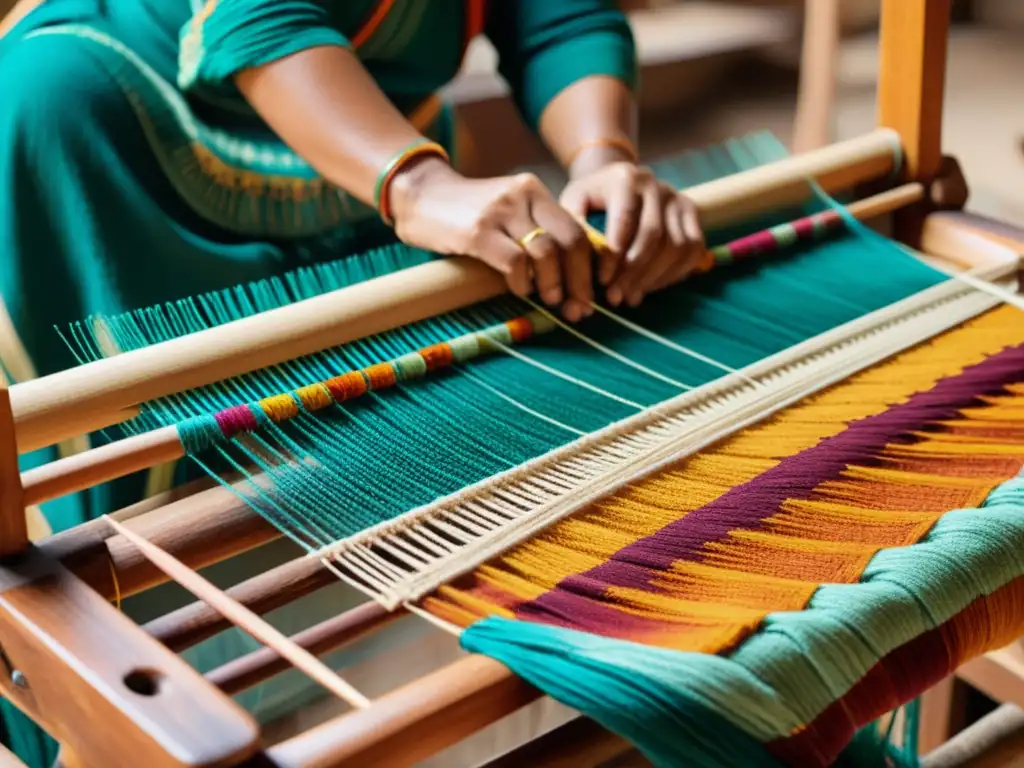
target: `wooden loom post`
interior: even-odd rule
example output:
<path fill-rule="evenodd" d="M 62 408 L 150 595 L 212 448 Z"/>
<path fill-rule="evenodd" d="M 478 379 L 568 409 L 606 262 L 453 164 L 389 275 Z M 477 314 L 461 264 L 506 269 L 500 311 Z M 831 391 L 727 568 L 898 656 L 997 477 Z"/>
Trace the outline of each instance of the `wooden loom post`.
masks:
<path fill-rule="evenodd" d="M 941 137 L 948 35 L 952 7 L 951 0 L 883 0 L 881 8 L 880 51 L 878 93 L 878 124 L 894 130 L 900 135 L 903 151 L 902 173 L 905 181 L 918 181 L 928 186 L 939 176 L 943 161 Z M 904 211 L 895 218 L 897 238 L 916 248 L 926 206 Z"/>
<path fill-rule="evenodd" d="M 0 381 L 0 558 L 16 554 L 24 550 L 28 544 L 28 535 L 23 492 L 19 465 L 15 426 L 10 399 L 10 394 L 5 381 Z"/>

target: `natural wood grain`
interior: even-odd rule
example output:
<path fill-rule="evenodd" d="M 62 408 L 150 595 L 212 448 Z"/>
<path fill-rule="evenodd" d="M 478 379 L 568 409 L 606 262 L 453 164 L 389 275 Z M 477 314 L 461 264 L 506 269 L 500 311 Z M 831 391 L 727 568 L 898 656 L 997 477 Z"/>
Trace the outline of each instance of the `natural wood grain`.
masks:
<path fill-rule="evenodd" d="M 327 654 L 369 635 L 378 629 L 406 615 L 404 611 L 389 612 L 376 602 L 367 602 L 294 635 L 290 639 L 298 646 L 317 656 Z M 206 679 L 229 695 L 234 695 L 290 668 L 290 663 L 272 648 L 264 647 L 212 670 L 205 675 Z"/>
<path fill-rule="evenodd" d="M 249 550 L 278 538 L 280 533 L 251 509 L 230 489 L 218 485 L 197 492 L 147 511 L 148 502 L 129 508 L 146 510 L 134 515 L 125 515 L 124 521 L 132 530 L 194 568 L 201 568 Z M 105 598 L 112 599 L 116 593 L 110 569 L 114 565 L 122 598 L 168 581 L 166 576 L 122 536 L 114 534 L 103 520 L 95 520 L 44 540 L 39 546 L 52 557 L 62 562 Z M 121 519 L 121 514 L 115 513 L 114 517 Z"/>
<path fill-rule="evenodd" d="M 883 0 L 881 18 L 880 67 L 878 94 L 878 125 L 896 130 L 901 138 L 904 154 L 903 172 L 906 180 L 930 182 L 939 171 L 942 157 L 942 113 L 944 96 L 948 31 L 951 12 L 951 0 Z"/>
<path fill-rule="evenodd" d="M 513 751 L 487 763 L 483 768 L 521 768 L 526 765 L 532 768 L 599 768 L 606 763 L 631 751 L 633 747 L 624 739 L 608 731 L 592 720 L 584 717 L 577 717 L 569 722 L 520 747 Z M 645 760 L 635 765 L 650 765 Z"/>
<path fill-rule="evenodd" d="M 259 614 L 264 614 L 307 595 L 324 586 L 337 583 L 337 577 L 318 560 L 306 557 L 299 557 L 250 578 L 225 590 L 231 598 Z M 150 621 L 143 627 L 146 632 L 172 649 L 179 652 L 204 640 L 231 626 L 219 613 L 201 600 Z"/>
<path fill-rule="evenodd" d="M 251 718 L 229 699 L 213 689 L 186 663 L 144 634 L 137 626 L 60 565 L 31 545 L 17 560 L 0 567 L 0 638 L 5 668 L 0 676 L 0 688 L 4 696 L 39 722 L 88 766 L 121 765 L 125 755 L 131 755 L 134 763 L 149 766 L 230 766 L 256 752 L 259 732 Z M 13 670 L 24 683 L 15 685 Z"/>
<path fill-rule="evenodd" d="M 108 515 L 106 522 L 128 540 L 131 545 L 137 548 L 162 571 L 194 595 L 210 605 L 237 626 L 258 641 L 271 648 L 326 689 L 353 706 L 363 708 L 370 706 L 369 700 L 305 649 L 301 648 L 257 614 L 230 598 L 226 593 L 180 561 L 134 532 Z"/>
<path fill-rule="evenodd" d="M 118 440 L 30 469 L 21 475 L 25 504 L 38 504 L 183 457 L 185 453 L 174 425 Z"/>
<path fill-rule="evenodd" d="M 926 754 L 943 744 L 961 730 L 967 723 L 967 685 L 953 675 L 935 685 L 921 696 L 921 706 L 919 740 L 919 749 L 921 754 Z"/>
<path fill-rule="evenodd" d="M 0 558 L 20 552 L 27 546 L 29 541 L 24 496 L 20 477 L 15 428 L 8 389 L 5 381 L 0 381 Z"/>
<path fill-rule="evenodd" d="M 269 749 L 268 756 L 282 768 L 404 768 L 415 764 L 537 699 L 541 692 L 514 675 L 498 662 L 478 655 L 470 655 L 376 700 L 372 707 L 343 715 Z"/>

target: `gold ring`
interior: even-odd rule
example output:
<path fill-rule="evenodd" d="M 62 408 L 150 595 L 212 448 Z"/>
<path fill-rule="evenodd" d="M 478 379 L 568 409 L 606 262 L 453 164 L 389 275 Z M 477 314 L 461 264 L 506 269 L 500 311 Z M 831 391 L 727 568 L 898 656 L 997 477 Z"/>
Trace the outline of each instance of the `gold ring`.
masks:
<path fill-rule="evenodd" d="M 538 227 L 520 239 L 517 243 L 524 249 L 539 236 L 546 234 L 545 229 Z"/>

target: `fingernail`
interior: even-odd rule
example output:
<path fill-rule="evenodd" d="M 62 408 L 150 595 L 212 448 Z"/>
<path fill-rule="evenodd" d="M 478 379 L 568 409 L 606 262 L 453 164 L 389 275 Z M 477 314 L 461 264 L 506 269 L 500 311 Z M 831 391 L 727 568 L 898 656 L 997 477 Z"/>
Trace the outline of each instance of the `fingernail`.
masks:
<path fill-rule="evenodd" d="M 578 304 L 572 301 L 567 302 L 563 310 L 563 315 L 569 322 L 574 323 L 580 319 L 580 310 Z"/>
<path fill-rule="evenodd" d="M 583 317 L 589 317 L 594 314 L 594 310 L 593 306 L 589 303 L 585 303 L 583 306 Z"/>
<path fill-rule="evenodd" d="M 611 280 L 614 275 L 614 270 L 610 267 L 602 269 L 599 273 L 598 277 L 599 283 L 603 286 L 607 286 Z"/>
<path fill-rule="evenodd" d="M 607 293 L 607 301 L 613 306 L 618 307 L 622 300 L 622 292 L 620 288 L 616 286 L 612 286 Z"/>
<path fill-rule="evenodd" d="M 562 300 L 562 291 L 558 288 L 554 288 L 546 291 L 543 295 L 545 302 L 549 305 L 558 305 Z"/>
<path fill-rule="evenodd" d="M 640 292 L 634 292 L 628 297 L 628 302 L 631 307 L 637 307 L 642 301 L 644 295 Z"/>

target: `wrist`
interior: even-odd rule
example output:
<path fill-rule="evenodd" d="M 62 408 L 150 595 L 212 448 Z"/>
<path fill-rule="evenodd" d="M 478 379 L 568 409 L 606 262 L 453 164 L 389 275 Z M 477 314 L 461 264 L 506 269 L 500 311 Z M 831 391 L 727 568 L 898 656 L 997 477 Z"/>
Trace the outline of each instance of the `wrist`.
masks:
<path fill-rule="evenodd" d="M 575 156 L 567 169 L 570 179 L 574 180 L 594 173 L 609 165 L 620 163 L 636 164 L 637 159 L 635 153 L 628 151 L 623 147 L 602 145 L 582 148 Z"/>
<path fill-rule="evenodd" d="M 444 158 L 436 155 L 425 155 L 413 159 L 399 169 L 388 188 L 389 206 L 393 221 L 396 223 L 408 217 L 415 208 L 424 191 L 439 181 L 455 179 L 459 175 Z"/>

